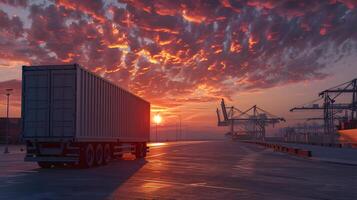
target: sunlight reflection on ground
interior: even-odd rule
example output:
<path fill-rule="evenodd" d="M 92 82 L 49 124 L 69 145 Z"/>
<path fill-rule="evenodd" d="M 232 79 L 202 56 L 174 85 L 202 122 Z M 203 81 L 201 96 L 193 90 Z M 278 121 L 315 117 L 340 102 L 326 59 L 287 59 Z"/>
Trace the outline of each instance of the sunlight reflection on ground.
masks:
<path fill-rule="evenodd" d="M 167 144 L 167 143 L 160 142 L 156 142 L 154 143 L 148 143 L 147 146 L 150 147 L 164 146 L 168 145 Z"/>

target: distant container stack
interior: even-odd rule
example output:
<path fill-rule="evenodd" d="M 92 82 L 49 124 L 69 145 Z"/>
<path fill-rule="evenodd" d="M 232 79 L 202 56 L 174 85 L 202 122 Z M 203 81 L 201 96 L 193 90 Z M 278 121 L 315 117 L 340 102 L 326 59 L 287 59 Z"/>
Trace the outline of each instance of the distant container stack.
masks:
<path fill-rule="evenodd" d="M 340 135 L 339 140 L 339 142 L 344 143 L 349 143 L 357 147 L 357 120 L 351 120 L 349 121 L 341 122 L 338 128 L 338 134 Z"/>

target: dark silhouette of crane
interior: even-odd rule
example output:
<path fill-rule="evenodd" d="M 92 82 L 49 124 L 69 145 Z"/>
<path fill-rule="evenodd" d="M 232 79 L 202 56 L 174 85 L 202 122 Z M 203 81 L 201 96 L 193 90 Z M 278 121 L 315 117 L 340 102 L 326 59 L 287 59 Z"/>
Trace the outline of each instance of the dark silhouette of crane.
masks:
<path fill-rule="evenodd" d="M 221 104 L 222 113 L 223 117 L 222 121 L 219 109 L 216 110 L 218 121 L 218 126 L 230 126 L 230 130 L 229 134 L 233 138 L 239 135 L 250 135 L 254 139 L 261 140 L 265 140 L 266 127 L 269 125 L 274 125 L 285 120 L 284 118 L 278 117 L 274 115 L 255 105 L 244 111 L 241 110 L 233 106 L 227 107 L 225 104 L 224 99 L 222 99 Z M 239 125 L 236 127 L 239 128 L 235 130 L 235 125 Z"/>
<path fill-rule="evenodd" d="M 313 104 L 306 104 L 302 106 L 290 109 L 291 112 L 299 110 L 323 110 L 323 117 L 319 118 L 309 118 L 311 119 L 324 120 L 324 134 L 331 136 L 331 140 L 333 140 L 333 137 L 336 133 L 336 128 L 335 121 L 337 120 L 341 121 L 342 120 L 347 121 L 349 117 L 352 121 L 357 118 L 357 78 L 350 81 L 341 84 L 323 91 L 318 94 L 319 98 L 313 101 Z M 351 94 L 351 103 L 335 103 L 343 94 Z M 343 113 L 345 110 L 345 117 L 337 116 L 338 113 Z M 323 101 L 322 105 L 315 103 L 321 100 Z M 350 116 L 347 114 L 350 113 Z"/>

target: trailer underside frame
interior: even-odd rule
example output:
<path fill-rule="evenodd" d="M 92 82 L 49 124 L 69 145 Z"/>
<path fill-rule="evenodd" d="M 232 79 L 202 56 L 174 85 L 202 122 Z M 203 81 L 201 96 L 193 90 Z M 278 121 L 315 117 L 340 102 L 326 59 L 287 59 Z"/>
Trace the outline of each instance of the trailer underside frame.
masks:
<path fill-rule="evenodd" d="M 111 160 L 122 158 L 123 154 L 128 153 L 135 155 L 137 159 L 145 158 L 148 148 L 145 142 L 119 142 L 121 141 L 113 142 L 74 142 L 69 140 L 65 142 L 61 141 L 56 141 L 48 142 L 32 140 L 26 140 L 26 147 L 27 153 L 24 160 L 31 162 L 37 162 L 41 168 L 49 168 L 60 165 L 69 165 L 86 168 L 108 164 Z"/>

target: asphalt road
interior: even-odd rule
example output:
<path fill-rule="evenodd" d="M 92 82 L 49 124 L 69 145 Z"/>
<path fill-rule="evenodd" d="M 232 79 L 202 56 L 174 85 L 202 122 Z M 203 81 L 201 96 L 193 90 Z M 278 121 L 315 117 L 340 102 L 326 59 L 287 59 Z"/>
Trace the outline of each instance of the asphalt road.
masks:
<path fill-rule="evenodd" d="M 140 160 L 134 160 L 129 156 L 124 160 L 114 161 L 106 166 L 89 169 L 40 169 L 36 164 L 22 162 L 24 153 L 16 152 L 8 155 L 0 154 L 0 199 L 20 200 L 45 199 L 164 199 L 285 199 L 357 199 L 357 167 L 327 163 L 298 158 L 283 154 L 251 144 L 247 144 L 230 141 L 208 141 L 201 142 L 162 143 L 152 146 L 147 158 Z"/>

